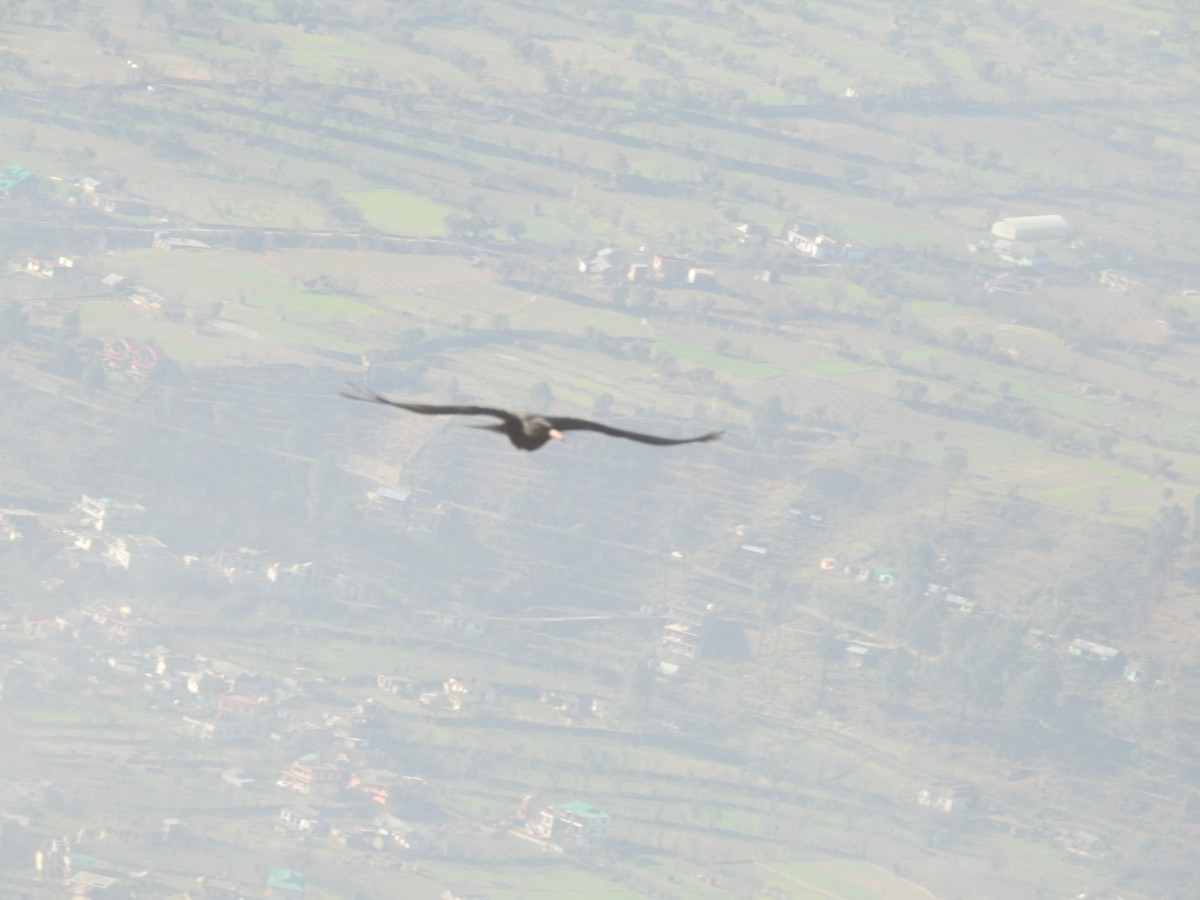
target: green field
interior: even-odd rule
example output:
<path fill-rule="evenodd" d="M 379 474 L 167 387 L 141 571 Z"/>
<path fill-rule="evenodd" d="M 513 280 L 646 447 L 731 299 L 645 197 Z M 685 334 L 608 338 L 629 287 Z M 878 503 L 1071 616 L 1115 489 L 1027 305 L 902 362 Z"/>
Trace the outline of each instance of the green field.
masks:
<path fill-rule="evenodd" d="M 776 378 L 785 373 L 783 370 L 749 360 L 733 357 L 673 339 L 659 339 L 656 343 L 663 351 L 692 363 L 747 378 L 757 380 Z"/>
<path fill-rule="evenodd" d="M 568 865 L 528 867 L 517 870 L 511 867 L 496 867 L 442 864 L 432 864 L 426 867 L 426 872 L 443 884 L 478 888 L 486 891 L 489 897 L 513 900 L 530 897 L 545 897 L 580 898 L 584 900 L 640 900 L 645 894 L 624 889 L 619 884 Z"/>
<path fill-rule="evenodd" d="M 266 861 L 311 869 L 312 897 L 438 895 L 450 884 L 476 886 L 494 898 L 784 897 L 880 900 L 1118 893 L 1133 900 L 1186 895 L 1192 759 L 1196 573 L 1200 565 L 1200 306 L 1196 303 L 1200 138 L 1194 115 L 1196 17 L 1171 0 L 1038 6 L 813 2 L 673 5 L 450 3 L 431 12 L 396 3 L 119 3 L 10 4 L 0 37 L 0 163 L 31 168 L 36 189 L 0 197 L 0 242 L 10 263 L 0 324 L 6 474 L 14 493 L 55 505 L 46 532 L 74 525 L 68 504 L 81 492 L 141 497 L 179 567 L 160 583 L 71 551 L 6 546 L 3 604 L 14 659 L 0 664 L 15 731 L 0 750 L 5 780 L 46 775 L 70 800 L 34 810 L 28 848 L 103 822 L 113 830 L 97 852 L 190 891 L 199 872 L 230 872 L 259 894 Z M 59 683 L 28 676 L 39 656 L 64 661 L 72 634 L 24 640 L 25 617 L 64 616 L 99 591 L 162 620 L 161 642 L 181 656 L 220 655 L 295 687 L 246 742 L 192 743 L 173 701 L 144 672 L 120 682 L 99 645 Z M 366 375 L 388 396 L 523 409 L 548 386 L 550 415 L 600 417 L 668 435 L 723 429 L 721 442 L 660 451 L 594 436 L 523 455 L 466 425 L 340 402 L 341 385 Z M 274 784 L 283 765 L 308 753 L 419 775 L 430 792 L 387 809 L 437 833 L 434 850 L 382 847 L 371 801 L 291 795 Z M 610 846 L 589 860 L 556 855 L 492 825 L 528 798 L 593 802 L 613 816 Z M 998 217 L 1060 212 L 1075 233 L 1043 244 L 1049 265 L 1013 271 L 979 244 Z M 601 249 L 685 256 L 716 272 L 716 284 L 628 284 L 621 267 L 593 277 L 578 266 Z M 320 586 L 294 602 L 260 577 L 229 581 L 205 560 L 243 544 L 283 563 L 312 561 Z M 1029 631 L 1107 641 L 1154 673 L 1136 684 L 1031 637 Z M 413 489 L 445 510 L 445 531 L 422 538 L 366 494 L 383 484 Z M 161 383 L 105 363 L 99 348 L 114 337 L 154 342 L 182 366 Z M 804 260 L 784 238 L 797 221 L 868 250 L 867 260 Z M 279 808 L 310 802 L 361 840 L 323 841 L 282 828 Z M 912 798 L 942 782 L 975 784 L 984 802 L 967 817 L 932 815 Z M 681 601 L 715 624 L 699 657 L 670 655 Z M 451 676 L 497 686 L 496 697 L 459 711 L 430 700 Z M 168 298 L 171 317 L 138 307 L 100 280 L 115 272 Z M 147 203 L 146 216 L 108 215 L 78 178 Z M 153 831 L 164 816 L 183 817 L 198 839 L 161 851 Z M 1061 841 L 1072 830 L 1103 834 L 1107 857 L 1073 857 Z M 338 725 L 372 706 L 386 722 L 362 744 Z M 232 764 L 255 769 L 255 791 L 225 792 L 216 773 Z M 927 583 L 970 596 L 986 616 L 944 610 Z M 896 587 L 844 577 L 850 564 L 901 569 Z M 150 250 L 157 233 L 204 240 L 209 250 Z M 410 697 L 376 689 L 379 672 L 423 681 Z M 75 260 L 45 281 L 24 271 L 28 258 Z M 849 666 L 836 640 L 869 643 L 873 665 Z M 465 609 L 483 636 L 433 621 L 451 607 Z M 1032 277 L 1021 295 L 986 288 L 1005 271 Z M 378 606 L 330 602 L 343 588 L 379 598 Z M 741 224 L 763 226 L 767 240 L 740 241 Z"/>
<path fill-rule="evenodd" d="M 830 360 L 809 363 L 804 366 L 805 370 L 815 375 L 832 377 L 867 372 L 876 371 L 878 367 L 871 364 L 849 360 Z"/>
<path fill-rule="evenodd" d="M 392 234 L 436 237 L 444 235 L 444 219 L 454 208 L 406 191 L 388 188 L 374 188 L 348 192 L 343 196 L 359 208 L 369 226 Z"/>
<path fill-rule="evenodd" d="M 720 865 L 699 870 L 680 868 L 676 883 L 686 890 L 688 897 L 715 898 L 729 895 L 722 887 L 730 878 L 751 877 L 764 881 L 790 898 L 807 900 L 930 900 L 931 894 L 868 863 L 848 860 L 798 862 L 766 861 Z M 646 898 L 648 894 L 624 889 L 600 876 L 566 866 L 541 866 L 534 872 L 506 867 L 473 866 L 434 864 L 425 870 L 442 883 L 474 887 L 488 892 L 489 896 L 517 899 L 531 896 L 585 898 Z"/>

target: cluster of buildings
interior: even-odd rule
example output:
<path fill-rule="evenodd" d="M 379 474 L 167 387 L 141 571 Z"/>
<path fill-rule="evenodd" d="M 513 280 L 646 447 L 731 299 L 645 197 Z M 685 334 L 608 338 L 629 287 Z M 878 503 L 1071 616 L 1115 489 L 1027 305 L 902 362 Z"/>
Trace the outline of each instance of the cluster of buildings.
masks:
<path fill-rule="evenodd" d="M 1074 638 L 1064 644 L 1058 637 L 1036 628 L 1030 628 L 1024 640 L 1029 647 L 1040 650 L 1060 646 L 1070 656 L 1096 664 L 1111 665 L 1122 662 L 1121 677 L 1130 682 L 1140 682 L 1147 674 L 1147 663 L 1139 659 L 1126 659 L 1121 649 L 1081 638 Z M 890 588 L 899 582 L 900 572 L 892 566 L 876 566 L 863 563 L 840 564 L 835 557 L 824 557 L 819 562 L 819 569 L 828 572 L 839 572 L 849 578 Z M 927 598 L 940 598 L 951 611 L 965 615 L 988 614 L 978 602 L 955 592 L 945 585 L 929 582 L 923 595 Z M 855 641 L 847 635 L 842 635 L 848 642 L 847 649 L 851 663 L 856 666 L 863 666 L 871 655 L 872 648 Z M 690 634 L 694 629 L 686 625 L 676 625 L 675 629 L 684 630 Z"/>
<path fill-rule="evenodd" d="M 1073 233 L 1069 222 L 1060 215 L 1040 215 L 1002 219 L 993 224 L 989 236 L 981 240 L 967 243 L 967 249 L 972 253 L 989 254 L 999 261 L 1018 268 L 1035 268 L 1045 266 L 1050 260 L 1038 243 L 1044 241 L 1065 239 Z M 984 287 L 990 293 L 996 290 L 1012 290 L 1010 286 L 999 279 L 993 279 Z M 1018 289 L 1016 293 L 1029 293 Z M 998 285 L 993 288 L 992 281 Z"/>
<path fill-rule="evenodd" d="M 603 847 L 612 817 L 591 805 L 580 800 L 565 803 L 542 806 L 535 817 L 526 817 L 525 829 L 528 834 L 541 841 L 548 847 L 559 850 L 571 849 L 589 851 Z"/>
<path fill-rule="evenodd" d="M 834 238 L 814 222 L 805 220 L 797 220 L 788 225 L 782 242 L 797 253 L 818 262 L 854 262 L 866 260 L 870 255 L 867 249 L 848 241 Z M 752 246 L 770 242 L 775 239 L 767 228 L 755 223 L 744 223 L 737 226 L 737 239 L 740 244 Z"/>
<path fill-rule="evenodd" d="M 823 557 L 819 563 L 819 568 L 823 571 L 839 571 L 847 577 L 855 580 L 875 583 L 888 587 L 894 586 L 901 576 L 898 570 L 890 566 L 877 566 L 861 563 L 849 563 L 841 565 L 835 557 Z"/>
<path fill-rule="evenodd" d="M 46 517 L 55 520 L 43 526 L 41 517 L 24 510 L 0 510 L 0 538 L 15 542 L 40 529 L 43 540 L 66 541 L 63 557 L 70 569 L 101 572 L 112 568 L 157 577 L 172 569 L 200 566 L 216 572 L 231 583 L 257 585 L 286 600 L 309 596 L 321 596 L 333 604 L 362 608 L 374 607 L 384 587 L 381 580 L 362 572 L 351 574 L 318 568 L 311 562 L 284 562 L 252 547 L 223 547 L 207 557 L 176 553 L 147 529 L 147 509 L 140 503 L 84 495 L 68 509 L 65 524 L 62 516 Z"/>
<path fill-rule="evenodd" d="M 1051 259 L 1038 244 L 1047 241 L 1056 241 L 1068 238 L 1073 234 L 1073 228 L 1062 215 L 1052 214 L 1008 218 L 997 221 L 992 226 L 988 236 L 980 240 L 968 242 L 966 246 L 971 253 L 987 255 L 1014 269 L 989 276 L 984 283 L 984 291 L 990 294 L 1000 292 L 1028 294 L 1040 287 L 1042 281 L 1029 275 L 1018 275 L 1016 270 L 1036 270 L 1048 265 Z"/>
<path fill-rule="evenodd" d="M 669 605 L 660 645 L 669 657 L 673 656 L 690 659 L 702 656 L 707 627 L 713 611 L 711 607 L 684 601 L 674 601 Z"/>
<path fill-rule="evenodd" d="M 789 226 L 786 235 L 786 243 L 798 253 L 819 262 L 853 262 L 866 260 L 870 255 L 866 249 L 847 241 L 836 239 L 828 235 L 812 222 L 798 221 Z"/>
<path fill-rule="evenodd" d="M 181 321 L 185 316 L 185 310 L 183 305 L 178 299 L 165 296 L 144 285 L 131 283 L 128 277 L 116 272 L 111 272 L 100 279 L 101 285 L 116 299 L 123 299 L 135 307 L 151 314 L 161 316 L 172 321 Z"/>
<path fill-rule="evenodd" d="M 69 182 L 68 187 L 69 192 L 67 200 L 73 205 L 82 206 L 89 206 L 100 209 L 108 213 L 136 217 L 144 217 L 152 215 L 152 210 L 148 202 L 119 190 L 114 190 L 100 180 L 90 177 L 83 177 Z"/>
<path fill-rule="evenodd" d="M 452 853 L 462 830 L 492 833 L 494 826 L 481 822 L 443 826 L 406 819 L 406 810 L 437 807 L 441 789 L 404 766 L 397 738 L 397 703 L 408 715 L 467 716 L 512 713 L 519 702 L 547 711 L 553 723 L 605 716 L 605 698 L 519 685 L 496 685 L 455 676 L 432 680 L 397 674 L 352 675 L 330 681 L 310 677 L 302 667 L 278 678 L 236 661 L 195 651 L 198 638 L 137 610 L 130 589 L 53 609 L 60 579 L 47 580 L 50 612 L 0 620 L 0 698 L 19 704 L 56 696 L 101 696 L 139 707 L 163 722 L 162 745 L 154 753 L 166 765 L 189 744 L 224 762 L 219 778 L 225 790 L 276 791 L 283 802 L 260 824 L 297 840 L 320 840 L 385 855 L 401 866 L 423 857 Z M 311 563 L 284 564 L 250 548 L 226 548 L 205 559 L 175 556 L 145 533 L 150 513 L 141 503 L 87 495 L 50 519 L 70 519 L 65 526 L 42 525 L 32 513 L 8 509 L 0 518 L 10 542 L 64 536 L 71 540 L 64 555 L 75 564 L 136 569 L 142 548 L 149 546 L 174 565 L 205 566 L 232 583 L 254 583 L 271 590 L 324 590 L 337 579 L 319 578 Z M 0 784 L 0 835 L 17 830 L 38 844 L 44 873 L 85 897 L 123 890 L 139 876 L 90 857 L 91 845 L 81 838 L 42 846 L 38 833 L 39 810 L 59 795 L 54 785 L 31 775 Z M 510 831 L 549 850 L 584 853 L 601 847 L 611 817 L 580 801 L 535 806 Z M 207 876 L 197 882 L 197 897 L 269 896 L 303 897 L 307 889 L 304 874 L 279 867 L 258 887 Z M 335 686 L 375 688 L 389 703 L 368 700 L 346 707 L 329 694 Z M 297 755 L 273 773 L 254 768 L 264 749 L 296 747 Z M 188 834 L 189 823 L 178 818 L 155 822 L 165 840 Z M 180 641 L 193 649 L 173 650 Z"/>
<path fill-rule="evenodd" d="M 60 270 L 69 270 L 75 268 L 75 262 L 73 258 L 62 256 L 51 258 L 28 256 L 21 260 L 10 260 L 8 270 L 12 273 L 23 273 L 38 278 L 46 279 L 54 277 Z"/>
<path fill-rule="evenodd" d="M 428 490 L 413 490 L 406 488 L 381 485 L 366 493 L 369 511 L 389 523 L 403 528 L 407 536 L 418 539 L 433 539 L 438 537 L 443 528 L 447 511 L 446 505 Z"/>
<path fill-rule="evenodd" d="M 578 259 L 578 270 L 612 284 L 645 282 L 657 284 L 714 288 L 717 283 L 716 272 L 688 257 L 650 252 L 644 247 L 636 251 L 626 251 L 607 246 L 598 251 L 589 259 Z M 747 222 L 736 225 L 734 240 L 742 246 L 757 246 L 771 244 L 787 247 L 806 260 L 823 265 L 836 265 L 849 262 L 860 262 L 871 258 L 868 250 L 847 240 L 835 238 L 814 223 L 807 221 L 795 221 L 785 229 L 783 237 L 778 237 L 762 224 Z M 771 269 L 764 269 L 755 275 L 756 281 L 775 282 L 777 273 Z"/>
<path fill-rule="evenodd" d="M 161 643 L 171 637 L 167 630 L 138 616 L 127 603 L 98 599 L 39 618 L 27 616 L 0 624 L 0 696 L 6 704 L 53 704 L 56 697 L 100 697 L 143 709 L 163 722 L 161 741 L 150 756 L 137 749 L 127 765 L 150 769 L 138 761 L 156 758 L 155 771 L 178 757 L 180 746 L 192 740 L 229 741 L 295 731 L 305 710 L 306 685 L 301 678 L 274 680 L 229 661 L 196 654 L 176 654 Z M 0 781 L 0 841 L 7 852 L 18 852 L 42 881 L 61 884 L 70 897 L 166 896 L 175 894 L 145 868 L 113 863 L 95 855 L 111 840 L 150 839 L 166 846 L 189 839 L 190 825 L 183 817 L 158 818 L 137 808 L 107 808 L 100 820 L 61 836 L 49 822 L 59 822 L 72 808 L 79 781 L 60 785 L 30 772 Z M 303 898 L 307 889 L 302 875 L 282 876 L 283 869 L 272 868 L 263 883 L 249 885 L 203 876 L 198 879 L 196 897 L 260 897 L 274 883 L 278 889 L 272 896 Z M 228 784 L 252 785 L 252 778 L 224 779 Z"/>
<path fill-rule="evenodd" d="M 74 523 L 58 527 L 57 532 L 71 542 L 65 557 L 75 569 L 94 566 L 111 567 L 153 574 L 178 561 L 161 541 L 143 531 L 146 509 L 141 504 L 116 501 L 106 497 L 96 498 L 84 495 L 70 510 L 78 515 Z"/>
<path fill-rule="evenodd" d="M 90 176 L 65 180 L 56 176 L 47 177 L 15 164 L 9 164 L 0 169 L 0 204 L 12 203 L 22 196 L 35 193 L 38 184 L 69 206 L 93 208 L 111 214 L 140 218 L 145 218 L 153 215 L 153 210 L 148 202 Z"/>
<path fill-rule="evenodd" d="M 671 285 L 712 286 L 716 284 L 716 272 L 688 257 L 651 252 L 643 247 L 636 251 L 626 251 L 607 246 L 596 252 L 591 258 L 578 260 L 579 271 L 611 283 L 625 282 L 629 283 L 650 282 Z M 766 227 L 756 223 L 741 223 L 736 228 L 736 239 L 739 244 L 753 246 L 776 242 L 815 262 L 825 263 L 856 262 L 868 259 L 870 255 L 866 249 L 849 241 L 834 238 L 812 222 L 798 221 L 788 226 L 782 239 L 774 237 Z M 773 281 L 773 275 L 767 271 L 761 280 Z"/>
<path fill-rule="evenodd" d="M 9 164 L 0 169 L 0 204 L 4 204 L 27 188 L 33 183 L 34 173 L 30 170 L 15 164 Z"/>
<path fill-rule="evenodd" d="M 121 338 L 104 342 L 101 358 L 108 369 L 138 378 L 150 376 L 166 358 L 164 351 L 154 344 L 142 344 L 131 338 Z"/>
<path fill-rule="evenodd" d="M 696 261 L 686 257 L 649 252 L 644 248 L 630 252 L 607 247 L 596 252 L 590 260 L 579 259 L 578 266 L 580 273 L 591 275 L 610 283 L 623 281 L 629 283 L 650 282 L 669 285 L 685 285 L 700 286 L 714 284 L 716 279 L 714 270 L 702 266 Z"/>

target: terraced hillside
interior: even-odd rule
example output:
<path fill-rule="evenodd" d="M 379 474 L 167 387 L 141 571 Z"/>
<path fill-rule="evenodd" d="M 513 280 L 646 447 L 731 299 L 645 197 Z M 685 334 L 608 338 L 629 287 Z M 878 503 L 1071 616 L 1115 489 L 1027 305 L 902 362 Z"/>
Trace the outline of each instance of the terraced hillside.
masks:
<path fill-rule="evenodd" d="M 1195 820 L 1195 591 L 1200 573 L 1197 258 L 1196 14 L 1167 0 L 1037 5 L 867 2 L 601 4 L 308 2 L 14 3 L 0 27 L 0 248 L 10 265 L 0 285 L 5 506 L 46 512 L 49 536 L 81 493 L 136 498 L 179 567 L 153 577 L 85 563 L 58 537 L 11 543 L 7 608 L 20 734 L 2 760 L 60 781 L 73 753 L 92 754 L 71 809 L 37 813 L 33 833 L 64 834 L 113 811 L 151 815 L 105 785 L 132 778 L 157 816 L 193 815 L 198 840 L 160 873 L 178 889 L 224 854 L 239 879 L 255 880 L 266 851 L 311 874 L 313 896 L 385 895 L 401 877 L 412 897 L 476 883 L 496 897 L 558 892 L 564 896 L 1027 896 L 1106 891 L 1118 896 L 1189 896 Z M 45 674 L 45 658 L 83 652 L 57 631 L 33 658 L 20 640 L 105 594 L 147 613 L 175 654 L 232 655 L 306 687 L 286 735 L 208 753 L 163 735 L 172 707 L 142 698 L 100 653 L 77 667 L 78 691 Z M 421 773 L 437 793 L 396 807 L 440 836 L 436 845 L 346 872 L 339 848 L 280 839 L 266 812 L 283 794 L 216 802 L 203 779 L 236 764 L 270 775 L 321 745 L 303 730 L 365 694 L 388 714 L 382 740 L 354 762 Z M 721 443 L 662 451 L 584 434 L 526 456 L 493 434 L 340 400 L 346 380 L 410 398 L 468 400 L 591 416 L 670 435 L 723 427 Z M 529 795 L 590 801 L 614 816 L 608 850 L 548 866 L 511 817 Z M 442 710 L 378 689 L 380 672 L 437 688 L 451 678 L 497 683 L 495 707 Z M 298 593 L 202 568 L 241 548 L 315 573 Z M 999 218 L 1061 214 L 1070 234 L 1007 246 L 988 233 Z M 117 829 L 104 855 L 151 868 L 141 827 Z M 709 620 L 698 659 L 668 652 L 684 614 Z M 914 797 L 969 784 L 970 812 L 944 814 Z M 126 726 L 102 754 L 87 743 L 107 717 Z M 364 817 L 362 805 L 337 795 L 322 814 Z M 149 376 L 119 349 L 135 345 L 158 365 Z M 23 861 L 3 870 L 26 890 Z M 171 775 L 140 768 L 152 752 Z M 388 507 L 380 485 L 408 497 Z"/>

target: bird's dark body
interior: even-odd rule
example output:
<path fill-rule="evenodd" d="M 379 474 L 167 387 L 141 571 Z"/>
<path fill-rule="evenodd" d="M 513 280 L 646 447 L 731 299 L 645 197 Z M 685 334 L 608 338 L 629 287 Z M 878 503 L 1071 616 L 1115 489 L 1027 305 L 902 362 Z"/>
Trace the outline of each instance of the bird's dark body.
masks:
<path fill-rule="evenodd" d="M 400 402 L 385 398 L 371 391 L 363 389 L 358 393 L 342 393 L 347 398 L 363 401 L 380 403 L 424 415 L 485 415 L 499 418 L 500 422 L 476 427 L 505 433 L 516 448 L 527 451 L 537 450 L 552 439 L 562 440 L 562 431 L 587 430 L 657 446 L 667 446 L 715 440 L 723 432 L 713 431 L 693 438 L 679 439 L 667 438 L 619 429 L 611 426 L 578 418 L 545 416 L 531 413 L 516 413 L 496 408 L 477 406 L 443 406 Z"/>
<path fill-rule="evenodd" d="M 527 451 L 537 450 L 552 439 L 551 435 L 554 425 L 544 417 L 528 413 L 515 414 L 520 426 L 514 429 L 508 422 L 503 422 L 492 425 L 476 426 L 489 430 L 498 431 L 507 435 L 511 443 L 519 449 Z"/>

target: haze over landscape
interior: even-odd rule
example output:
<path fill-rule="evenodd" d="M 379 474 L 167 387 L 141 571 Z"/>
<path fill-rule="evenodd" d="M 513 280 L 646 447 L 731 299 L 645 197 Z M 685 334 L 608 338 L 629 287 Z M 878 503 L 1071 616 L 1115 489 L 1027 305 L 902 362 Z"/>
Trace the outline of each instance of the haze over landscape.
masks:
<path fill-rule="evenodd" d="M 762 898 L 1126 898 L 1200 896 L 1200 716 L 1188 701 L 1200 687 L 1200 227 L 1200 15 L 1183 0 L 747 2 L 175 0 L 157 3 L 3 0 L 0 44 L 0 900 L 7 898 Z M 341 396 L 540 413 L 565 434 L 526 454 L 477 417 L 426 415 L 348 400 Z M 658 447 L 578 428 L 578 421 L 699 443 Z"/>

